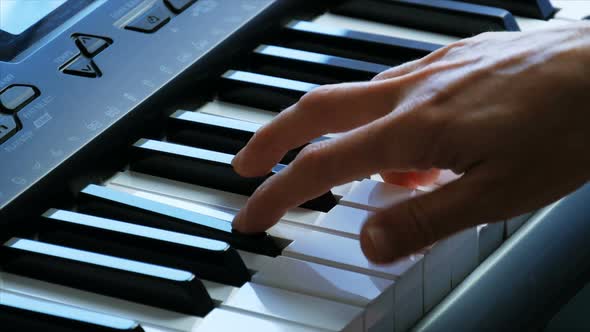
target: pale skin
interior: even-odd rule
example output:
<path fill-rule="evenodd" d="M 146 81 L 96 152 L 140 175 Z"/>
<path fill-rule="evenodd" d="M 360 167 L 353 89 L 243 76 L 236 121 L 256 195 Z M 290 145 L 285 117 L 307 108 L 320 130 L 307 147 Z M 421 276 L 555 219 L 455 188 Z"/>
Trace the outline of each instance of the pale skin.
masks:
<path fill-rule="evenodd" d="M 435 181 L 441 168 L 464 174 L 461 178 L 438 189 L 376 212 L 363 225 L 360 244 L 367 258 L 376 263 L 389 263 L 406 256 L 463 229 L 479 224 L 503 220 L 545 206 L 585 184 L 590 178 L 590 23 L 577 23 L 533 33 L 487 33 L 451 44 L 421 59 L 383 72 L 370 81 L 323 86 L 307 94 L 296 104 L 281 113 L 270 123 L 262 127 L 233 161 L 234 170 L 245 177 L 266 175 L 287 151 L 326 133 L 345 132 L 340 137 L 307 146 L 289 166 L 260 186 L 234 219 L 234 229 L 246 233 L 262 232 L 275 224 L 286 211 L 341 184 L 380 172 L 387 181 L 408 186 L 424 185 Z"/>

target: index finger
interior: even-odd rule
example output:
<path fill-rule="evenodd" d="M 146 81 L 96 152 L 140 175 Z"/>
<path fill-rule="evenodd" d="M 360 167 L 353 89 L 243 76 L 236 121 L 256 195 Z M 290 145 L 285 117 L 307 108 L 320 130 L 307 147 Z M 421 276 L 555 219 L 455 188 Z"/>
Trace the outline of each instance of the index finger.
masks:
<path fill-rule="evenodd" d="M 394 106 L 399 95 L 398 83 L 393 80 L 382 80 L 384 81 L 348 83 L 322 86 L 305 95 L 299 102 L 279 114 L 273 121 L 259 129 L 247 145 L 235 156 L 233 164 L 234 168 L 241 176 L 260 176 L 266 174 L 291 149 L 298 147 L 324 134 L 329 133 L 346 131 L 368 123 L 390 112 Z"/>

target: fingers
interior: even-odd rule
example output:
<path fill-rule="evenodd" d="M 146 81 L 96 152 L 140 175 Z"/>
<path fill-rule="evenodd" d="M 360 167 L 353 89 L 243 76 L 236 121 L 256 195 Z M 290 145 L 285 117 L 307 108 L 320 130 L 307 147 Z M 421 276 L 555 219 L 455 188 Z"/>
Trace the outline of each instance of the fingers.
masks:
<path fill-rule="evenodd" d="M 425 247 L 456 232 L 478 224 L 496 220 L 498 207 L 502 205 L 503 195 L 496 195 L 491 189 L 488 193 L 481 188 L 492 188 L 485 170 L 474 170 L 464 177 L 437 190 L 394 205 L 375 214 L 366 222 L 361 233 L 361 246 L 368 259 L 379 264 L 389 263 L 416 252 Z"/>
<path fill-rule="evenodd" d="M 366 124 L 390 112 L 395 105 L 399 92 L 397 81 L 380 81 L 378 82 L 364 82 L 322 86 L 307 94 L 296 104 L 281 113 L 270 123 L 259 130 L 241 152 L 234 158 L 233 165 L 236 172 L 243 176 L 260 176 L 266 174 L 289 150 L 300 146 L 315 138 L 327 133 L 346 131 Z"/>
<path fill-rule="evenodd" d="M 407 169 L 409 165 L 420 163 L 415 158 L 421 158 L 426 147 L 420 146 L 424 135 L 422 130 L 413 130 L 403 116 L 399 118 L 388 116 L 345 134 L 341 137 L 312 144 L 305 148 L 291 164 L 280 172 L 274 175 L 258 188 L 238 214 L 234 220 L 234 228 L 241 232 L 248 233 L 263 231 L 275 224 L 288 209 L 299 205 L 328 191 L 333 187 L 385 169 Z M 392 138 L 392 133 L 397 133 L 400 137 Z"/>
<path fill-rule="evenodd" d="M 431 169 L 426 171 L 398 172 L 394 171 L 382 172 L 381 175 L 385 182 L 402 186 L 410 188 L 415 188 L 419 186 L 425 186 L 433 184 L 439 177 L 440 173 L 440 169 Z"/>

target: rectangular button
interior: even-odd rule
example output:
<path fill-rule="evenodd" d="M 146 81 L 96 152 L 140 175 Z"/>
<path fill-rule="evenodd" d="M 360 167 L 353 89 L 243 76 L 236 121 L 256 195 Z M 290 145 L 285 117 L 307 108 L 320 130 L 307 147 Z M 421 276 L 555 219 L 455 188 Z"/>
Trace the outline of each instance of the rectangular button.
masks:
<path fill-rule="evenodd" d="M 50 209 L 41 217 L 41 228 L 38 239 L 47 242 L 134 260 L 141 260 L 149 263 L 168 266 L 189 271 L 202 278 L 237 286 L 241 285 L 250 280 L 250 275 L 236 250 L 232 248 L 225 242 L 149 227 L 63 210 Z"/>
<path fill-rule="evenodd" d="M 284 47 L 271 45 L 260 45 L 250 54 L 249 69 L 252 71 L 274 76 L 285 77 L 291 79 L 298 80 L 320 84 L 329 84 L 346 82 L 351 81 L 366 81 L 371 79 L 377 74 L 390 68 L 386 65 L 357 60 L 348 58 Z"/>
<path fill-rule="evenodd" d="M 283 32 L 275 42 L 280 45 L 292 48 L 332 55 L 391 66 L 397 65 L 420 58 L 441 47 L 441 45 L 418 41 L 375 34 L 328 26 L 305 21 L 291 21 L 285 28 Z"/>
<path fill-rule="evenodd" d="M 144 331 L 137 322 L 127 319 L 108 315 L 58 303 L 8 292 L 0 290 L 0 325 L 4 331 L 39 331 L 62 332 L 82 331 L 89 332 L 120 332 L 125 331 L 136 332 L 140 332 Z"/>
<path fill-rule="evenodd" d="M 170 20 L 170 16 L 166 10 L 159 5 L 154 5 L 147 10 L 142 13 L 130 22 L 125 28 L 131 30 L 146 33 L 151 33 L 155 32 L 163 26 Z"/>
<path fill-rule="evenodd" d="M 413 28 L 465 37 L 469 37 L 486 31 L 519 31 L 518 25 L 514 17 L 507 11 L 502 9 L 471 4 L 457 1 L 441 0 L 349 0 L 332 11 L 338 14 L 347 15 L 385 23 L 401 25 Z"/>
<path fill-rule="evenodd" d="M 262 125 L 250 122 L 244 121 L 197 112 L 177 111 L 168 118 L 167 137 L 168 141 L 230 154 L 236 154 L 245 146 L 255 133 Z M 287 153 L 280 163 L 287 164 L 292 161 L 305 145 L 304 145 Z M 311 142 L 316 142 L 328 139 L 328 137 L 319 137 Z"/>
<path fill-rule="evenodd" d="M 105 187 L 94 185 L 89 185 L 80 192 L 78 202 L 78 209 L 82 212 L 110 218 L 122 219 L 128 222 L 188 234 L 205 237 L 227 242 L 236 248 L 276 257 L 280 251 L 273 239 L 266 234 L 248 235 L 236 233 L 232 231 L 231 223 L 226 221 L 154 201 L 132 195 Z"/>
<path fill-rule="evenodd" d="M 2 267 L 4 271 L 66 286 L 115 297 L 184 313 L 198 315 L 204 315 L 213 309 L 213 303 L 202 283 L 194 274 L 186 271 L 110 256 L 65 247 L 32 240 L 13 238 L 4 244 L 1 250 Z"/>
<path fill-rule="evenodd" d="M 502 8 L 513 13 L 511 14 L 546 20 L 550 19 L 556 11 L 555 9 L 549 0 L 464 0 L 462 1 L 488 6 Z"/>
<path fill-rule="evenodd" d="M 290 106 L 295 103 L 306 93 L 317 87 L 317 84 L 293 80 L 243 71 L 230 70 L 223 74 L 221 78 L 221 88 L 220 86 L 218 97 L 223 100 L 254 107 L 258 107 L 267 110 L 278 112 Z"/>
<path fill-rule="evenodd" d="M 233 169 L 231 163 L 233 155 L 161 141 L 142 139 L 133 145 L 133 161 L 130 166 L 132 170 L 185 182 L 195 184 L 244 195 L 251 195 L 262 182 L 285 167 L 283 164 L 276 164 L 271 173 L 266 176 L 254 178 L 245 178 L 238 175 Z M 308 208 L 324 212 L 328 211 L 336 204 L 336 200 L 330 191 L 303 204 L 302 207 Z"/>

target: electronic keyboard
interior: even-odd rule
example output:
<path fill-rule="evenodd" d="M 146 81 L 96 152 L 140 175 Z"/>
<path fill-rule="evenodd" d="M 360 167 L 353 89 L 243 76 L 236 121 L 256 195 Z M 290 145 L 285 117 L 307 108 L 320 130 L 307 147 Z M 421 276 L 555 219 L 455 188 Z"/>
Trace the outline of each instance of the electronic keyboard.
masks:
<path fill-rule="evenodd" d="M 291 210 L 267 232 L 248 236 L 232 231 L 231 220 L 257 186 L 290 163 L 304 146 L 292 150 L 266 177 L 243 179 L 230 167 L 232 158 L 260 127 L 308 92 L 323 84 L 368 80 L 388 68 L 422 57 L 449 43 L 487 31 L 532 31 L 570 23 L 590 17 L 590 1 L 508 0 L 335 0 L 314 2 L 285 0 L 59 0 L 50 2 L 2 1 L 0 29 L 0 232 L 0 330 L 5 331 L 145 331 L 149 332 L 204 331 L 418 331 L 540 329 L 582 284 L 590 270 L 589 185 L 536 212 L 465 230 L 391 265 L 374 265 L 363 256 L 359 243 L 360 228 L 370 212 L 454 180 L 457 176 L 446 171 L 434 186 L 415 189 L 386 184 L 376 175 L 339 186 Z M 328 134 L 309 143 L 331 139 L 339 134 Z"/>

